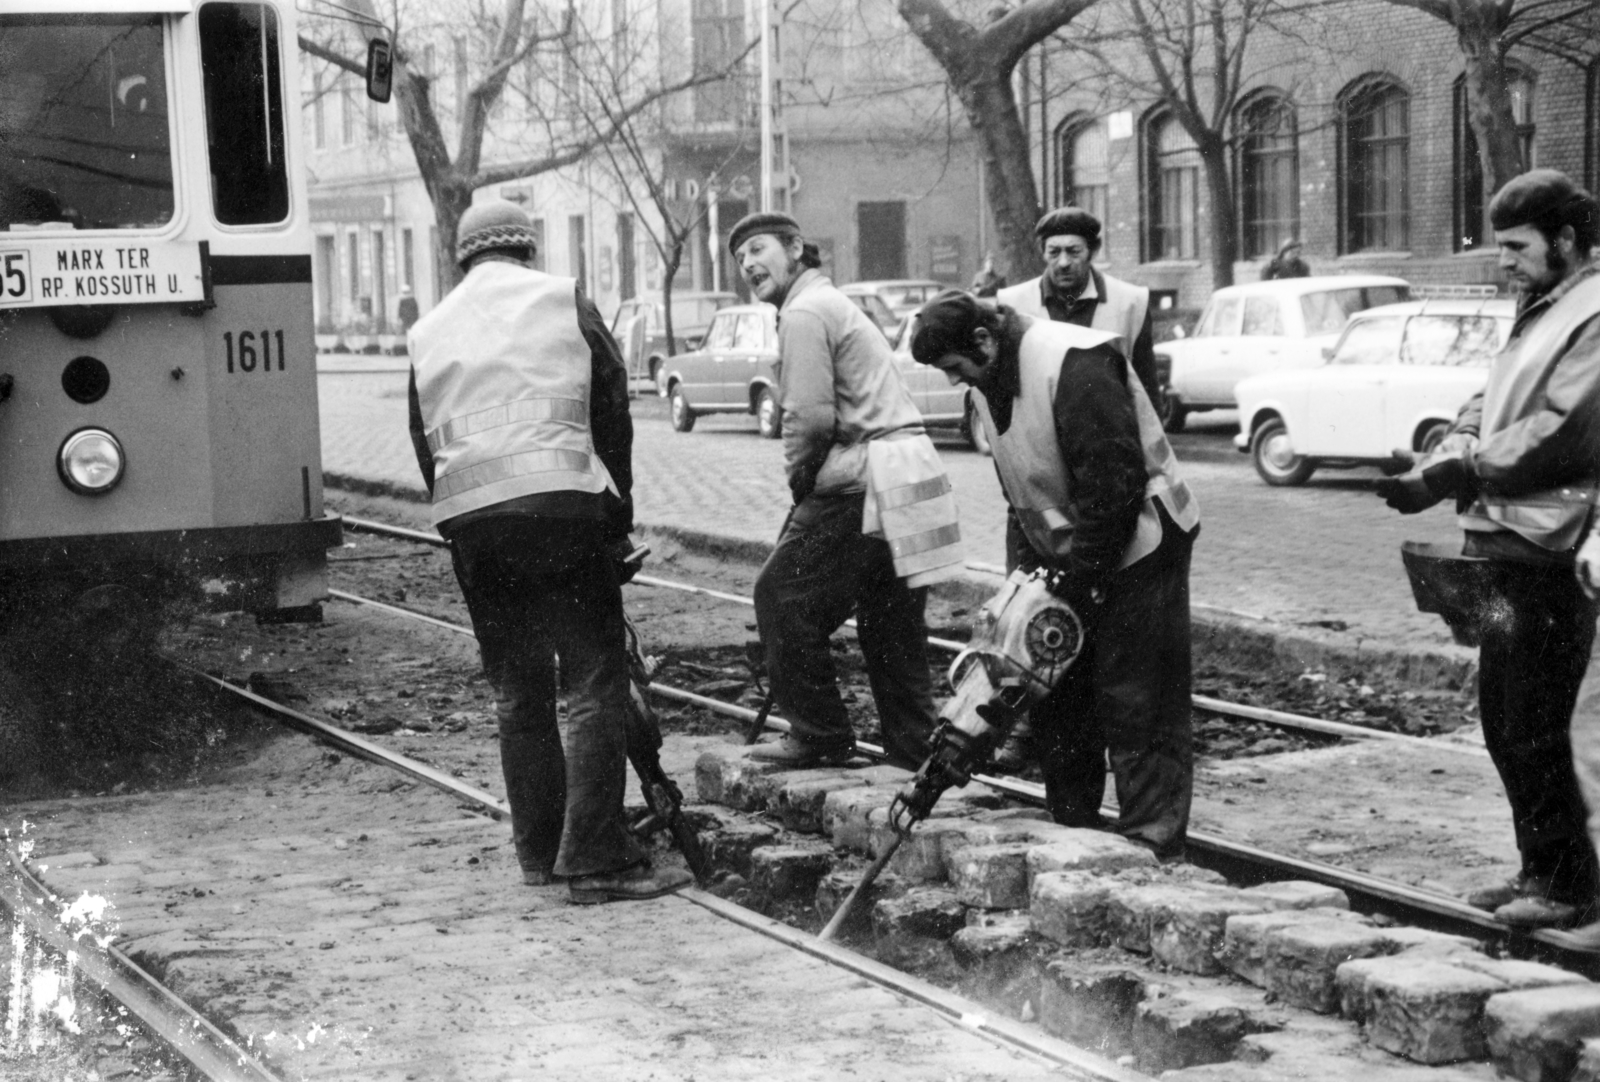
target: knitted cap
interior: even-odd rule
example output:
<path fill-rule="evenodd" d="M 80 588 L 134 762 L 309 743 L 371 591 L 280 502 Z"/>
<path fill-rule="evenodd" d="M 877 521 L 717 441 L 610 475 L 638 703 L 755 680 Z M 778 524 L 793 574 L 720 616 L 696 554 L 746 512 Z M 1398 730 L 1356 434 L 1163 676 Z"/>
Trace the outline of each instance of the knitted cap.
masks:
<path fill-rule="evenodd" d="M 1050 237 L 1062 235 L 1075 235 L 1083 238 L 1091 248 L 1099 248 L 1102 225 L 1094 215 L 1077 206 L 1067 206 L 1051 211 L 1039 219 L 1034 231 L 1036 241 L 1042 243 Z"/>
<path fill-rule="evenodd" d="M 735 224 L 729 236 L 729 252 L 736 255 L 740 246 L 752 236 L 764 233 L 791 233 L 800 236 L 801 230 L 796 220 L 789 215 L 781 212 L 757 212 L 746 215 Z"/>
<path fill-rule="evenodd" d="M 538 239 L 527 214 L 514 204 L 504 201 L 493 201 L 471 206 L 461 217 L 457 232 L 456 261 L 463 266 L 470 257 L 484 251 L 502 248 L 537 248 Z"/>

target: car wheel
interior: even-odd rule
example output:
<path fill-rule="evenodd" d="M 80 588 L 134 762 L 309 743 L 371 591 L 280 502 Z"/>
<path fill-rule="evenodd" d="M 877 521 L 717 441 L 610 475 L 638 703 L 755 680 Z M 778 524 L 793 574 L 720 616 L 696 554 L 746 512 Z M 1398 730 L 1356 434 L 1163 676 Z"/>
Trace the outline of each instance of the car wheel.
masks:
<path fill-rule="evenodd" d="M 758 400 L 756 411 L 759 432 L 762 437 L 768 439 L 777 439 L 781 437 L 782 421 L 780 408 L 771 389 L 764 387 Z"/>
<path fill-rule="evenodd" d="M 680 387 L 674 387 L 670 393 L 669 411 L 673 430 L 680 432 L 689 432 L 695 427 L 696 415 L 690 406 L 686 397 Z"/>
<path fill-rule="evenodd" d="M 1251 441 L 1252 460 L 1258 475 L 1270 486 L 1295 486 L 1303 484 L 1312 474 L 1315 468 L 1311 462 L 1294 452 L 1285 424 L 1278 418 L 1274 418 L 1259 426 Z"/>
<path fill-rule="evenodd" d="M 1158 405 L 1158 416 L 1164 430 L 1169 433 L 1177 433 L 1183 431 L 1189 411 L 1185 408 L 1169 390 L 1164 390 Z"/>
<path fill-rule="evenodd" d="M 1417 443 L 1418 455 L 1427 455 L 1436 450 L 1450 430 L 1450 423 L 1440 420 L 1425 427 Z"/>
<path fill-rule="evenodd" d="M 651 380 L 656 386 L 658 395 L 666 397 L 667 389 L 664 383 L 664 361 L 658 357 L 652 357 L 649 361 L 649 375 Z"/>
<path fill-rule="evenodd" d="M 961 434 L 975 451 L 985 457 L 992 457 L 992 449 L 987 432 L 969 397 L 966 403 L 964 417 L 961 427 Z"/>

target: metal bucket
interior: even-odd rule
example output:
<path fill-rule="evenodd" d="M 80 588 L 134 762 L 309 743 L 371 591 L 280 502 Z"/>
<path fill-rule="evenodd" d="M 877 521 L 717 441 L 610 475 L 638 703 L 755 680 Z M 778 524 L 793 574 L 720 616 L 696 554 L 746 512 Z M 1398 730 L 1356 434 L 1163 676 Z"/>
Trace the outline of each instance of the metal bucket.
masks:
<path fill-rule="evenodd" d="M 1419 611 L 1440 614 L 1449 626 L 1456 641 L 1473 647 L 1479 645 L 1484 616 L 1491 610 L 1496 595 L 1490 562 L 1485 559 L 1463 556 L 1458 545 L 1451 545 L 1405 541 L 1402 545 L 1402 557 Z"/>

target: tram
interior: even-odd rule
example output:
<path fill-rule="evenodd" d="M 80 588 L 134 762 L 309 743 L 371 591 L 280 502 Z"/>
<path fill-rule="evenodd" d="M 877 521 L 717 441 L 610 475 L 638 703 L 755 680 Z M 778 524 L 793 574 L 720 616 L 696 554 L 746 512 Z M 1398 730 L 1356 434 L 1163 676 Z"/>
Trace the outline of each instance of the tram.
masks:
<path fill-rule="evenodd" d="M 311 232 L 301 155 L 294 3 L 289 0 L 5 0 L 0 5 L 0 582 L 64 576 L 133 588 L 174 577 L 203 584 L 216 606 L 289 616 L 307 613 L 326 594 L 325 550 L 342 542 L 340 520 L 324 513 L 313 336 Z"/>

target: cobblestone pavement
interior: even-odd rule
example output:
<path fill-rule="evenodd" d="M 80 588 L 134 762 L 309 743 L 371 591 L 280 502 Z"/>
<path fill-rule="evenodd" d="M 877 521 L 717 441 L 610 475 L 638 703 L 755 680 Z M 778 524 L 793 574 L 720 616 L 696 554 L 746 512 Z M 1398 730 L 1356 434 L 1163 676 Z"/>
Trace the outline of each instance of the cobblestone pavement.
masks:
<path fill-rule="evenodd" d="M 1437 616 L 1417 613 L 1399 554 L 1402 540 L 1458 541 L 1453 514 L 1444 506 L 1407 519 L 1388 510 L 1372 491 L 1375 470 L 1323 471 L 1302 488 L 1276 489 L 1264 485 L 1232 444 L 1233 414 L 1193 417 L 1190 431 L 1174 438 L 1177 455 L 1202 507 L 1202 533 L 1194 555 L 1192 582 L 1195 603 L 1264 617 L 1279 626 L 1325 629 L 1368 647 L 1403 646 L 1466 656 Z M 759 438 L 753 418 L 741 415 L 702 416 L 691 434 L 672 432 L 663 400 L 647 395 L 635 400 L 635 515 L 641 524 L 690 528 L 748 540 L 773 541 L 791 500 L 783 477 L 781 444 Z M 421 489 L 406 431 L 405 373 L 389 358 L 386 371 L 325 371 L 320 383 L 325 470 Z M 1003 563 L 1004 503 L 991 463 L 954 439 L 940 439 L 941 452 L 956 489 L 969 561 Z"/>

